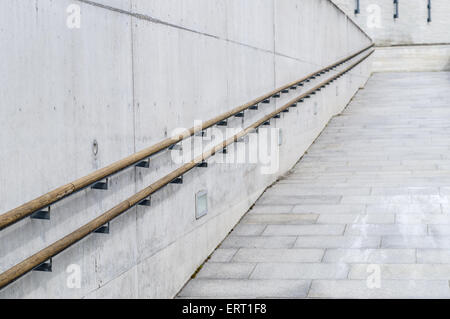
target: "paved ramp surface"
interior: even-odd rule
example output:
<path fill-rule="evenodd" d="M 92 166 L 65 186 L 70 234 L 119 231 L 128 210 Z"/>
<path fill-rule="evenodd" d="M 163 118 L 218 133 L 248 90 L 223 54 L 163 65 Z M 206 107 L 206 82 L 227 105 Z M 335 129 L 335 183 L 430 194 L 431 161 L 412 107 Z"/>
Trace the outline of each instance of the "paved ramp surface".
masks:
<path fill-rule="evenodd" d="M 305 298 L 450 298 L 450 73 L 383 73 L 372 76 L 365 89 L 360 91 L 343 114 L 334 118 L 289 175 L 267 190 L 197 274 L 179 293 L 179 297 L 230 298 Z"/>

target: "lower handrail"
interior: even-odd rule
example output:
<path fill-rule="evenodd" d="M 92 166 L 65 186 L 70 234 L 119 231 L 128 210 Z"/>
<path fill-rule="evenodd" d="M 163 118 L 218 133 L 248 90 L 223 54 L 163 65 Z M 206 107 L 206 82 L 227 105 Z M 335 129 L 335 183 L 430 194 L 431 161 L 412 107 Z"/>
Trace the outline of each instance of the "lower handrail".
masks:
<path fill-rule="evenodd" d="M 283 91 L 317 76 L 318 77 L 336 67 L 352 59 L 363 52 L 371 48 L 375 44 L 370 45 L 358 51 L 353 54 L 319 70 L 307 75 L 302 78 L 287 84 L 245 104 L 235 108 L 218 116 L 204 122 L 198 127 L 191 127 L 182 134 L 163 140 L 158 143 L 140 151 L 85 176 L 53 190 L 5 213 L 0 216 L 0 230 L 1 230 L 29 216 L 35 212 L 45 208 L 81 190 L 140 162 L 145 160 L 154 155 L 201 131 L 211 127 L 222 121 L 231 117 Z"/>
<path fill-rule="evenodd" d="M 276 116 L 296 103 L 339 78 L 368 58 L 375 51 L 372 51 L 340 72 L 297 97 L 282 106 L 231 137 L 218 144 L 209 150 L 196 157 L 191 162 L 187 163 L 163 177 L 121 203 L 59 240 L 0 274 L 0 289 L 6 286 L 64 250 L 68 248 L 120 215 L 141 202 L 160 189 L 178 177 L 183 175 L 195 167 L 200 163 L 239 139 L 252 132 L 269 120 Z"/>

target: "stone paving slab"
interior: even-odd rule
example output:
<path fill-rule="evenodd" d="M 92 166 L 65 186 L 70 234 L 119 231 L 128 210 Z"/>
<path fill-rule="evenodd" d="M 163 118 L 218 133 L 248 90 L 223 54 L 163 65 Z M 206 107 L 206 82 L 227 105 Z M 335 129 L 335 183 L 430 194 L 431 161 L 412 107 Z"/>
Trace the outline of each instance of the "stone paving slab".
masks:
<path fill-rule="evenodd" d="M 392 236 L 386 236 L 382 237 L 381 248 L 415 248 L 417 249 L 422 248 L 450 248 L 450 236 L 444 236 L 440 237 L 436 236 L 407 236 L 396 235 Z"/>
<path fill-rule="evenodd" d="M 265 206 L 256 205 L 249 213 L 248 211 L 248 215 L 255 214 L 280 214 L 289 213 L 293 211 L 294 205 L 263 205 Z"/>
<path fill-rule="evenodd" d="M 291 171 L 265 192 L 196 275 L 179 293 L 179 298 L 450 298 L 450 88 L 450 73 L 441 72 L 425 73 L 386 73 L 373 75 L 364 89 L 358 92 L 344 112 L 333 118 L 308 151 Z"/>
<path fill-rule="evenodd" d="M 395 221 L 395 214 L 354 214 L 356 213 L 350 214 L 335 214 L 329 213 L 331 214 L 320 214 L 317 220 L 317 224 L 393 224 Z"/>
<path fill-rule="evenodd" d="M 280 224 L 278 225 L 287 224 L 311 224 L 316 222 L 319 216 L 318 214 L 247 214 L 241 221 L 242 224 L 265 224 L 263 225 L 272 224 Z"/>
<path fill-rule="evenodd" d="M 323 257 L 324 253 L 324 249 L 256 249 L 240 248 L 233 258 L 233 262 L 256 262 L 260 263 L 277 261 L 278 262 L 304 263 L 308 262 L 312 262 L 317 263 L 321 261 Z"/>
<path fill-rule="evenodd" d="M 298 248 L 302 247 L 303 248 L 351 248 L 355 247 L 362 248 L 376 248 L 380 247 L 381 243 L 381 237 L 377 236 L 355 236 L 348 235 L 344 236 L 298 236 L 296 241 L 294 247 Z"/>
<path fill-rule="evenodd" d="M 416 215 L 410 214 L 396 214 L 395 219 L 397 224 L 415 224 L 438 225 L 450 225 L 450 214 L 414 214 Z"/>
<path fill-rule="evenodd" d="M 271 204 L 275 204 L 281 202 L 288 205 L 311 204 L 338 204 L 341 200 L 341 196 L 314 195 L 303 195 L 305 196 L 299 195 L 295 196 L 291 195 L 292 196 L 286 195 L 263 195 L 258 202 L 260 205 Z"/>
<path fill-rule="evenodd" d="M 297 238 L 296 236 L 230 236 L 225 239 L 221 245 L 222 248 L 292 248 Z"/>
<path fill-rule="evenodd" d="M 255 268 L 256 264 L 248 263 L 206 263 L 203 268 L 201 272 L 198 273 L 197 278 L 227 279 L 248 279 L 250 275 Z"/>
<path fill-rule="evenodd" d="M 327 249 L 322 262 L 331 263 L 369 263 L 373 264 L 378 263 L 416 263 L 416 253 L 415 249 Z"/>
<path fill-rule="evenodd" d="M 311 283 L 311 281 L 305 280 L 243 280 L 229 279 L 225 280 L 215 279 L 193 279 L 188 283 L 180 293 L 179 296 L 183 297 L 203 297 L 226 298 L 238 297 L 247 298 L 268 298 L 272 297 L 285 298 L 295 298 L 306 297 Z"/>
<path fill-rule="evenodd" d="M 229 262 L 233 257 L 236 253 L 238 249 L 228 248 L 217 248 L 209 260 L 211 262 Z"/>
<path fill-rule="evenodd" d="M 379 264 L 381 279 L 416 280 L 450 280 L 450 264 Z M 350 272 L 348 275 L 348 279 L 367 279 L 372 273 L 372 271 L 367 264 L 355 264 L 351 266 Z"/>
<path fill-rule="evenodd" d="M 267 236 L 289 236 L 312 235 L 342 235 L 345 229 L 345 225 L 268 225 L 262 235 Z"/>
<path fill-rule="evenodd" d="M 326 263 L 260 263 L 255 268 L 251 275 L 250 279 L 346 279 L 349 271 L 349 265 L 342 263 L 338 264 Z"/>
<path fill-rule="evenodd" d="M 446 249 L 417 249 L 416 257 L 417 259 L 417 263 L 430 264 L 439 264 L 441 263 L 446 264 L 450 264 L 450 250 Z"/>
<path fill-rule="evenodd" d="M 403 236 L 422 235 L 427 235 L 427 225 L 415 225 L 383 224 L 384 225 L 376 224 L 353 224 L 347 226 L 345 234 L 352 235 L 380 236 L 395 235 L 399 234 Z"/>
<path fill-rule="evenodd" d="M 234 229 L 231 234 L 233 236 L 257 236 L 262 234 L 266 228 L 267 227 L 266 225 L 252 224 L 246 224 L 242 223 L 242 224 L 237 225 Z"/>
<path fill-rule="evenodd" d="M 448 286 L 448 281 L 444 280 L 424 280 L 420 281 L 416 280 L 382 280 L 379 288 L 367 284 L 367 280 L 314 280 L 308 293 L 308 297 L 313 298 L 349 298 L 353 299 L 370 298 L 400 298 L 404 299 L 417 298 L 450 298 L 450 290 Z"/>
<path fill-rule="evenodd" d="M 342 214 L 347 214 L 351 213 L 364 214 L 366 211 L 366 205 L 346 205 L 340 204 L 338 205 L 297 205 L 292 208 L 291 213 L 295 214 L 299 213 L 300 214 L 308 213 L 321 214 L 325 213 Z"/>

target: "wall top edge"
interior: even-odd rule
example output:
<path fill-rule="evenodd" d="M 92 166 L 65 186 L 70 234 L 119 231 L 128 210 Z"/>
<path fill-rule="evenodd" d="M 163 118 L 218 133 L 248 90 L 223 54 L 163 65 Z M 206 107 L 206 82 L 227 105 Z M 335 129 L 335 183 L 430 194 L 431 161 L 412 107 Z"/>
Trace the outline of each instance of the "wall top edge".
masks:
<path fill-rule="evenodd" d="M 354 21 L 351 17 L 332 0 L 326 0 L 329 2 L 339 11 L 346 16 L 349 21 L 358 29 L 373 43 L 374 42 L 372 38 Z"/>
<path fill-rule="evenodd" d="M 405 44 L 400 43 L 398 44 L 382 45 L 384 44 L 375 45 L 375 47 L 383 48 L 396 47 L 421 47 L 444 46 L 450 46 L 450 43 L 403 43 Z"/>

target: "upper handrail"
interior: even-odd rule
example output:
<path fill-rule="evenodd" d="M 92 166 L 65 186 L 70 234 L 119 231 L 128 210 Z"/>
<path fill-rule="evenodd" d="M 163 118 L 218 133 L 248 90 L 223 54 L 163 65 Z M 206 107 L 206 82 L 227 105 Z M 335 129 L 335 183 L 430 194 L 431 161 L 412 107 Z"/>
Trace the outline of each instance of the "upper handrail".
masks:
<path fill-rule="evenodd" d="M 147 198 L 175 179 L 185 174 L 199 164 L 207 159 L 256 129 L 285 110 L 309 96 L 320 90 L 345 74 L 369 57 L 375 51 L 372 51 L 337 74 L 319 84 L 275 110 L 229 138 L 221 142 L 207 151 L 196 157 L 191 161 L 176 169 L 104 213 L 66 236 L 43 249 L 0 274 L 0 289 L 8 285 L 20 277 L 84 238 L 101 227 Z"/>
<path fill-rule="evenodd" d="M 29 216 L 35 212 L 56 203 L 62 199 L 108 177 L 117 173 L 150 157 L 174 145 L 198 132 L 213 126 L 257 104 L 262 102 L 291 87 L 299 84 L 313 77 L 318 76 L 350 60 L 358 55 L 374 46 L 373 43 L 363 49 L 330 65 L 299 79 L 274 90 L 260 97 L 204 122 L 197 127 L 192 127 L 182 134 L 165 139 L 147 148 L 133 154 L 121 160 L 115 162 L 103 168 L 97 170 L 87 175 L 53 190 L 5 213 L 0 216 L 0 230 L 5 228 Z"/>

